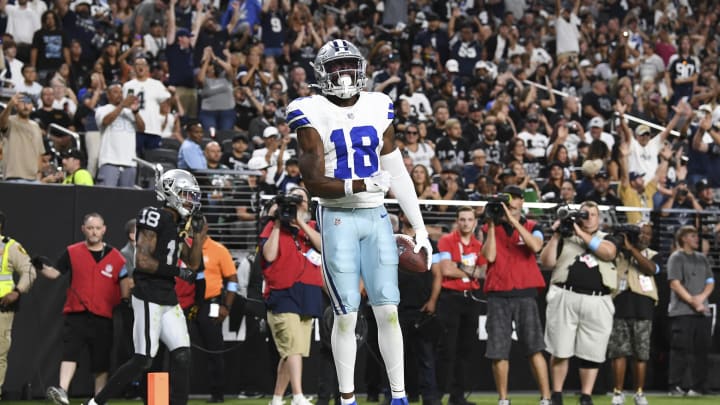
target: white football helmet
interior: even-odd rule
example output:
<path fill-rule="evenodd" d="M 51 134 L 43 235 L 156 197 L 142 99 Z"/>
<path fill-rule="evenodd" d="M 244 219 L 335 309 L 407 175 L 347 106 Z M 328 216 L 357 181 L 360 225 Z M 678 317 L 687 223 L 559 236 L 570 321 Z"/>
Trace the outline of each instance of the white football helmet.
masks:
<path fill-rule="evenodd" d="M 184 218 L 185 218 L 200 210 L 201 205 L 200 201 L 201 195 L 200 188 L 194 176 L 185 170 L 173 169 L 164 173 L 156 183 L 156 193 L 159 201 L 164 201 L 166 205 L 175 210 Z"/>
<path fill-rule="evenodd" d="M 318 86 L 324 95 L 331 95 L 343 99 L 349 99 L 364 90 L 367 79 L 365 73 L 367 64 L 364 58 L 360 53 L 356 46 L 345 40 L 339 39 L 330 41 L 321 47 L 312 65 L 314 69 Z"/>

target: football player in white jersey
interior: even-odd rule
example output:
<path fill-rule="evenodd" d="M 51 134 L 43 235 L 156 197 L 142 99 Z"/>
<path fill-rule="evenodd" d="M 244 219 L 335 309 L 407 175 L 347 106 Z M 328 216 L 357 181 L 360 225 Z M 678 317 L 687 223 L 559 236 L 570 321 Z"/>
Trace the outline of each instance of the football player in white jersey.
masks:
<path fill-rule="evenodd" d="M 383 203 L 384 193 L 391 188 L 416 232 L 416 252 L 424 249 L 429 259 L 433 254 L 412 182 L 405 167 L 399 150 L 395 147 L 393 126 L 394 110 L 392 100 L 383 93 L 363 91 L 366 81 L 366 62 L 354 45 L 345 40 L 332 40 L 320 49 L 313 65 L 318 86 L 323 94 L 295 99 L 287 108 L 287 122 L 296 133 L 302 151 L 299 160 L 303 180 L 312 195 L 320 198 L 318 217 L 322 239 L 324 280 L 336 315 L 331 337 L 332 347 L 343 405 L 356 404 L 353 379 L 356 353 L 355 327 L 360 299 L 360 281 L 361 277 L 378 323 L 379 346 L 386 368 L 392 393 L 392 405 L 407 404 L 404 384 L 403 343 L 397 312 L 399 297 L 397 278 L 398 255 L 390 221 Z"/>

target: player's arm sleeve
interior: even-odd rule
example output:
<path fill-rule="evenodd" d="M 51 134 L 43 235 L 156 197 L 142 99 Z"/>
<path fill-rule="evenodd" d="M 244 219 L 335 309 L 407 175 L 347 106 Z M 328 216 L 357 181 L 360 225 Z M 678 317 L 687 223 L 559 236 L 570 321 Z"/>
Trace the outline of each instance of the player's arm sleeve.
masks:
<path fill-rule="evenodd" d="M 397 199 L 401 208 L 409 220 L 414 230 L 424 230 L 425 226 L 419 206 L 418 199 L 412 181 L 403 161 L 399 149 L 395 148 L 392 152 L 380 156 L 380 160 L 382 169 L 388 171 L 391 175 L 391 182 L 390 187 Z"/>
<path fill-rule="evenodd" d="M 309 117 L 302 111 L 307 109 L 308 106 L 304 105 L 304 103 L 296 101 L 292 101 L 288 106 L 286 116 L 286 120 L 292 132 L 297 132 L 298 129 L 304 127 L 312 127 Z"/>

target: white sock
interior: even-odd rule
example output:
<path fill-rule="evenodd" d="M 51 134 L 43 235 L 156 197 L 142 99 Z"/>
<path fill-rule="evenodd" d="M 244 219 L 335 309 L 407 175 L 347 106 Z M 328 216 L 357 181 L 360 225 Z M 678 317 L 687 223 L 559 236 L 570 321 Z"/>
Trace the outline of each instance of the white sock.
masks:
<path fill-rule="evenodd" d="M 356 402 L 356 399 L 354 395 L 351 398 L 347 399 L 341 397 L 341 405 L 350 405 Z"/>
<path fill-rule="evenodd" d="M 338 378 L 338 386 L 340 393 L 354 393 L 354 380 L 355 364 L 357 348 L 355 333 L 357 318 L 357 312 L 352 312 L 347 314 L 335 315 L 331 337 L 331 345 Z M 346 404 L 344 398 L 342 404 Z M 348 405 L 353 402 L 347 402 Z"/>
<path fill-rule="evenodd" d="M 378 328 L 378 343 L 381 354 L 385 364 L 391 390 L 392 398 L 401 398 L 406 396 L 404 382 L 403 341 L 396 305 L 382 305 L 372 307 L 376 320 Z"/>
<path fill-rule="evenodd" d="M 95 402 L 94 398 L 92 398 L 88 401 L 87 405 L 98 405 L 97 402 Z"/>

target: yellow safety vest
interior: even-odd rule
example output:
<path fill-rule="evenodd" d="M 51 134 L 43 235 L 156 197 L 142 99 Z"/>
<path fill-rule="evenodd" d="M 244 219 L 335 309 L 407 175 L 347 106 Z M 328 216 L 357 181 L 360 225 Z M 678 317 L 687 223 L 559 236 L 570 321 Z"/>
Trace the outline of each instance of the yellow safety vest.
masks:
<path fill-rule="evenodd" d="M 0 244 L 4 244 L 3 249 L 2 260 L 0 270 L 0 297 L 2 297 L 11 292 L 12 292 L 15 287 L 15 284 L 13 278 L 13 271 L 9 267 L 9 255 L 11 246 L 16 243 L 15 240 L 11 239 L 4 239 L 0 240 Z"/>

